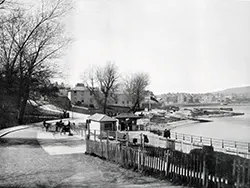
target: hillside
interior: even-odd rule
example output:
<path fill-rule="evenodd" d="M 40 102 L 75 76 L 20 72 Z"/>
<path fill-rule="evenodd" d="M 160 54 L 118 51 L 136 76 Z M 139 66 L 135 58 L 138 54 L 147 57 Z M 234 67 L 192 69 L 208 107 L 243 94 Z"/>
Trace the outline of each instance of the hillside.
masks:
<path fill-rule="evenodd" d="M 214 92 L 212 93 L 216 93 L 227 94 L 225 95 L 230 94 L 234 94 L 232 93 L 237 94 L 250 94 L 250 86 L 246 86 L 244 87 L 239 87 L 231 88 L 219 91 Z"/>

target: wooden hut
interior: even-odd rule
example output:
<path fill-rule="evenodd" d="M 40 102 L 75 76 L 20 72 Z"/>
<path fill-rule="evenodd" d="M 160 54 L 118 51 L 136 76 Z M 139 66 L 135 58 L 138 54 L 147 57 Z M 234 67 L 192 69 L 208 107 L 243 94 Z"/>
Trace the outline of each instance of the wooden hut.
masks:
<path fill-rule="evenodd" d="M 89 121 L 90 119 L 89 128 L 92 133 L 95 129 L 97 133 L 99 133 L 103 131 L 105 132 L 108 131 L 115 131 L 117 130 L 116 125 L 116 119 L 115 119 L 104 114 L 95 113 L 95 114 L 89 117 L 88 118 Z"/>
<path fill-rule="evenodd" d="M 132 113 L 122 113 L 118 115 L 114 118 L 118 119 L 118 130 L 123 131 L 127 130 L 130 131 L 134 131 L 138 130 L 137 122 L 137 118 L 138 119 L 142 117 L 136 115 Z"/>

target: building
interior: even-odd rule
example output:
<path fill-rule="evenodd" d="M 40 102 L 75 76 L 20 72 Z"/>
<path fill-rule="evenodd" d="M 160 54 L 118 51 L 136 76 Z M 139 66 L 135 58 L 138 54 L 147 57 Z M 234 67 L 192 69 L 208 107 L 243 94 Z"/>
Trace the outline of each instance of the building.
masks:
<path fill-rule="evenodd" d="M 122 113 L 118 115 L 114 118 L 118 119 L 118 130 L 121 131 L 129 130 L 130 131 L 134 131 L 139 130 L 139 126 L 137 124 L 137 120 L 141 118 L 141 117 L 131 113 Z"/>
<path fill-rule="evenodd" d="M 126 94 L 122 93 L 116 93 L 115 96 L 117 97 L 115 97 L 116 99 L 115 100 L 110 102 L 111 105 L 122 106 L 132 107 L 133 104 L 131 99 L 129 99 L 129 98 Z"/>
<path fill-rule="evenodd" d="M 70 99 L 72 104 L 75 105 L 84 105 L 88 106 L 93 105 L 94 107 L 95 103 L 95 102 L 93 98 L 92 94 L 87 88 L 84 84 L 78 83 L 75 87 L 69 90 L 68 95 L 69 99 Z"/>
<path fill-rule="evenodd" d="M 116 131 L 117 129 L 117 128 L 116 124 L 117 120 L 104 114 L 95 113 L 95 114 L 89 117 L 88 116 L 88 120 L 90 120 L 89 126 L 88 128 L 92 134 L 94 131 L 99 135 L 103 130 L 104 132 L 109 131 Z"/>

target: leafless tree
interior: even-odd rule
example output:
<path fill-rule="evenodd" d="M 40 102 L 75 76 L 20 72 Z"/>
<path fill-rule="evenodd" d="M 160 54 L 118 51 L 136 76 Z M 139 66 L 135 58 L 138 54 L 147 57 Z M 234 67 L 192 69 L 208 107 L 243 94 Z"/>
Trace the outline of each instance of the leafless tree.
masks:
<path fill-rule="evenodd" d="M 19 123 L 22 124 L 26 105 L 31 91 L 41 83 L 49 79 L 54 74 L 53 63 L 53 59 L 57 58 L 60 51 L 66 46 L 69 41 L 64 35 L 62 24 L 60 20 L 69 8 L 63 0 L 58 0 L 50 4 L 42 2 L 40 9 L 36 12 L 28 12 L 21 9 L 17 9 L 6 15 L 6 17 L 2 19 L 9 20 L 0 26 L 0 50 L 1 54 L 0 58 L 1 68 L 1 77 L 8 92 L 17 92 L 18 94 L 17 107 L 19 111 Z"/>
<path fill-rule="evenodd" d="M 133 104 L 132 111 L 134 112 L 141 107 L 140 106 L 141 103 L 144 99 L 146 93 L 146 89 L 149 84 L 149 78 L 148 74 L 144 73 L 135 73 L 125 78 L 124 85 L 124 92 L 127 96 L 132 102 Z"/>
<path fill-rule="evenodd" d="M 103 113 L 106 114 L 107 107 L 108 101 L 113 95 L 118 88 L 118 81 L 119 77 L 118 68 L 115 64 L 116 63 L 108 62 L 107 63 L 104 67 L 93 68 L 85 72 L 84 81 L 85 84 L 89 90 L 94 96 L 96 101 L 103 107 Z"/>

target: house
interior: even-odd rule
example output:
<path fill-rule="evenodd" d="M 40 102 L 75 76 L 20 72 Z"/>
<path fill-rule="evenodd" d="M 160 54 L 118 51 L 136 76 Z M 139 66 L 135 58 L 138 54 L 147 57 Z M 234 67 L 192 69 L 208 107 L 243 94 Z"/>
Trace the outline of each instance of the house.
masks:
<path fill-rule="evenodd" d="M 128 106 L 125 106 L 113 104 L 114 105 L 107 105 L 107 107 L 106 111 L 109 116 L 115 116 L 117 114 L 122 113 L 126 113 L 130 111 L 132 109 Z"/>
<path fill-rule="evenodd" d="M 118 115 L 114 118 L 118 119 L 118 129 L 119 131 L 123 131 L 127 130 L 134 131 L 138 130 L 139 128 L 137 125 L 137 120 L 141 118 L 141 117 L 136 115 L 132 113 L 122 113 Z"/>
<path fill-rule="evenodd" d="M 116 124 L 117 120 L 104 114 L 95 113 L 95 114 L 89 117 L 88 116 L 88 120 L 90 120 L 89 127 L 88 127 L 92 133 L 93 133 L 95 130 L 97 134 L 100 134 L 100 132 L 105 131 L 103 132 L 110 131 L 116 131 L 117 129 L 117 128 Z"/>
<path fill-rule="evenodd" d="M 125 94 L 121 92 L 117 92 L 116 94 L 115 92 L 115 96 L 116 96 L 114 101 L 111 102 L 111 105 L 124 106 L 129 107 L 133 106 L 132 100 Z"/>
<path fill-rule="evenodd" d="M 72 104 L 77 105 L 87 105 L 85 106 L 95 105 L 95 102 L 93 98 L 92 94 L 87 88 L 84 84 L 78 83 L 75 87 L 69 90 L 68 96 L 71 101 Z"/>

